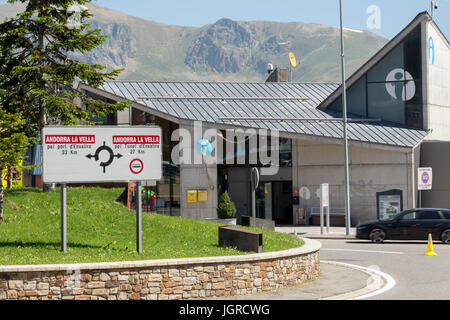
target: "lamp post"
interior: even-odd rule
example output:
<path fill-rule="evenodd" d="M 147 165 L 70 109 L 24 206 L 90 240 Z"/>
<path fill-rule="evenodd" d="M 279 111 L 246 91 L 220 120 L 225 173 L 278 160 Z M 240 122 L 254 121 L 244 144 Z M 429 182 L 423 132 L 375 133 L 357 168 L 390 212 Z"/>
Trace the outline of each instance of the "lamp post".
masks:
<path fill-rule="evenodd" d="M 345 213 L 346 235 L 349 236 L 350 234 L 351 217 L 350 212 L 350 198 L 349 175 L 348 152 L 347 122 L 347 103 L 346 99 L 345 66 L 344 42 L 343 27 L 343 19 L 342 0 L 339 0 L 340 4 L 340 27 L 341 49 L 341 55 L 342 77 L 342 104 L 343 120 L 344 150 L 345 182 Z"/>

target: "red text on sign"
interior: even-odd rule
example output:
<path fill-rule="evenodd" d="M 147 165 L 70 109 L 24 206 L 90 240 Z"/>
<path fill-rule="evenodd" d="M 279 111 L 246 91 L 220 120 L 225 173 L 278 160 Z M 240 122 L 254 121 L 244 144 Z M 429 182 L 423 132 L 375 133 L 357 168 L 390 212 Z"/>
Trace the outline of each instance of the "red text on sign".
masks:
<path fill-rule="evenodd" d="M 160 136 L 154 135 L 141 136 L 137 136 L 133 135 L 133 136 L 128 135 L 126 136 L 113 136 L 113 144 L 159 144 L 160 142 Z"/>
<path fill-rule="evenodd" d="M 46 135 L 45 138 L 45 144 L 95 144 L 95 135 Z"/>

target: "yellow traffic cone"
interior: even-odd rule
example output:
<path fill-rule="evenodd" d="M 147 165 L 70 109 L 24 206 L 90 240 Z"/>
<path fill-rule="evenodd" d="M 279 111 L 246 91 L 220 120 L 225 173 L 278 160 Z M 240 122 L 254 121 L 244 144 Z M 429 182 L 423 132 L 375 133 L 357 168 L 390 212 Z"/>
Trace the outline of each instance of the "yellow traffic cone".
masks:
<path fill-rule="evenodd" d="M 434 252 L 433 247 L 432 237 L 431 234 L 429 234 L 428 239 L 427 252 L 424 254 L 427 256 L 436 256 L 438 255 Z"/>

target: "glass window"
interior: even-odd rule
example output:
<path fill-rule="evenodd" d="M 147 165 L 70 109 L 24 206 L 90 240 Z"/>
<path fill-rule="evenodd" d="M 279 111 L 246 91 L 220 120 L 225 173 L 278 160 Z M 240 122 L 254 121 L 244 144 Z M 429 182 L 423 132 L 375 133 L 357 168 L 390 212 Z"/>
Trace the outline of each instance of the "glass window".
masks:
<path fill-rule="evenodd" d="M 352 86 L 347 89 L 347 110 L 349 114 L 352 114 L 376 118 L 420 129 L 423 127 L 422 75 L 421 42 L 421 26 L 414 30 L 399 44 L 390 52 L 369 70 L 366 75 L 357 81 Z M 328 108 L 333 111 L 342 112 L 342 98 L 340 95 L 335 101 L 330 104 Z"/>
<path fill-rule="evenodd" d="M 443 211 L 442 214 L 443 212 L 444 219 L 450 219 L 450 211 Z"/>
<path fill-rule="evenodd" d="M 421 213 L 420 211 L 417 218 L 420 220 L 430 220 L 441 219 L 439 212 L 435 211 L 422 211 Z"/>
<path fill-rule="evenodd" d="M 387 76 L 392 70 L 400 68 L 401 70 L 404 66 L 404 50 L 403 43 L 401 43 L 386 56 L 376 65 L 369 71 L 367 75 L 368 79 L 368 82 L 386 82 Z"/>
<path fill-rule="evenodd" d="M 155 190 L 157 194 L 155 204 L 156 212 L 158 213 L 178 216 L 180 213 L 180 206 L 181 202 L 180 193 L 180 170 L 179 166 L 173 163 L 171 155 L 173 146 L 175 142 L 171 141 L 172 132 L 178 128 L 178 125 L 162 118 L 152 116 L 146 118 L 152 120 L 152 125 L 156 125 L 161 127 L 163 134 L 162 133 L 163 157 L 163 166 L 162 170 L 163 175 L 161 180 L 157 181 Z"/>
<path fill-rule="evenodd" d="M 280 144 L 279 142 L 280 148 L 279 155 L 280 166 L 283 167 L 291 167 L 292 165 L 292 143 L 291 139 L 285 138 L 280 138 Z"/>
<path fill-rule="evenodd" d="M 328 109 L 338 112 L 342 112 L 342 95 L 341 95 L 333 102 L 329 105 Z"/>
<path fill-rule="evenodd" d="M 414 211 L 412 212 L 410 212 L 402 216 L 401 220 L 415 220 L 416 218 L 416 214 L 418 214 Z"/>
<path fill-rule="evenodd" d="M 397 123 L 405 123 L 405 102 L 401 99 L 395 99 L 392 95 L 388 93 L 388 87 L 392 94 L 401 94 L 402 90 L 402 83 L 368 83 L 368 106 L 369 112 L 368 117 L 377 118 Z"/>
<path fill-rule="evenodd" d="M 367 115 L 366 104 L 366 75 L 359 80 L 348 90 L 347 99 L 347 110 L 349 114 L 353 114 L 358 115 L 365 116 Z"/>

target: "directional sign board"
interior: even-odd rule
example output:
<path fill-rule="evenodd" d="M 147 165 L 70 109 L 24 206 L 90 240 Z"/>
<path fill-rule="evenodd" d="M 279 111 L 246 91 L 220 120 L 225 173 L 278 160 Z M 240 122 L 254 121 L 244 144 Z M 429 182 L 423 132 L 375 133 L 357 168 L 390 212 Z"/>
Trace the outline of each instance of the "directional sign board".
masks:
<path fill-rule="evenodd" d="M 83 127 L 79 126 L 69 127 L 44 127 L 42 134 L 43 140 L 42 144 L 43 152 L 43 179 L 45 183 L 56 183 L 75 182 L 80 183 L 99 182 L 160 180 L 162 173 L 162 143 L 161 128 L 152 126 L 138 127 L 95 126 Z"/>
<path fill-rule="evenodd" d="M 418 190 L 431 190 L 432 188 L 432 169 L 431 167 L 429 168 L 418 168 Z"/>

